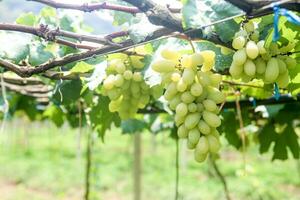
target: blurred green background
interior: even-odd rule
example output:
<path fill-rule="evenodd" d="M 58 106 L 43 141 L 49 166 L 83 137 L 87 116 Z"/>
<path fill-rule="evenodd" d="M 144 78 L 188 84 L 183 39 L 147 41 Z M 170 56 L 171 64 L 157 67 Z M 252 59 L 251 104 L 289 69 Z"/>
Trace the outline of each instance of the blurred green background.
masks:
<path fill-rule="evenodd" d="M 82 130 L 81 140 L 78 144 L 79 131 L 65 126 L 60 129 L 46 122 L 30 123 L 25 119 L 16 119 L 6 123 L 4 131 L 0 136 L 0 200 L 76 200 L 83 199 L 85 178 L 85 157 L 86 141 L 88 130 Z M 284 161 L 270 161 L 271 155 L 267 154 L 260 156 L 256 147 L 250 147 L 246 153 L 246 170 L 244 170 L 243 157 L 241 153 L 226 146 L 223 140 L 223 148 L 221 152 L 221 158 L 216 162 L 227 182 L 231 198 L 235 200 L 300 200 L 300 167 L 298 161 L 291 159 Z M 91 183 L 91 199 L 116 200 L 125 200 L 132 199 L 133 191 L 133 135 L 122 135 L 120 129 L 114 129 L 106 134 L 105 143 L 95 136 L 92 152 Z M 174 199 L 175 191 L 175 172 L 176 148 L 175 141 L 169 137 L 169 133 L 163 133 L 156 136 L 144 131 L 142 135 L 142 196 L 144 200 L 165 200 Z M 179 199 L 190 200 L 219 200 L 226 199 L 222 184 L 210 161 L 200 165 L 194 161 L 192 153 L 188 151 L 181 140 L 179 148 L 180 162 Z"/>

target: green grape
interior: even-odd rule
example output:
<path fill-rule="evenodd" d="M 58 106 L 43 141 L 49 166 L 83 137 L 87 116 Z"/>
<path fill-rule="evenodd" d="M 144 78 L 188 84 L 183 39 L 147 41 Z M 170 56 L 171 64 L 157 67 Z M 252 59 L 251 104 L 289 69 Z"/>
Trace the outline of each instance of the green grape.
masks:
<path fill-rule="evenodd" d="M 253 32 L 255 28 L 254 25 L 255 24 L 251 21 L 248 22 L 244 24 L 244 29 L 249 33 Z"/>
<path fill-rule="evenodd" d="M 256 71 L 256 67 L 254 63 L 249 59 L 248 58 L 244 65 L 244 70 L 245 74 L 251 77 L 253 77 L 255 75 Z"/>
<path fill-rule="evenodd" d="M 132 82 L 130 88 L 131 92 L 137 94 L 141 93 L 140 92 L 140 88 L 138 83 L 134 82 Z"/>
<path fill-rule="evenodd" d="M 206 137 L 207 137 L 209 147 L 209 151 L 212 153 L 217 153 L 220 149 L 221 145 L 219 141 L 215 136 L 211 135 L 207 135 Z"/>
<path fill-rule="evenodd" d="M 170 60 L 159 60 L 155 61 L 152 65 L 152 69 L 157 72 L 162 73 L 171 72 L 175 70 L 176 63 Z"/>
<path fill-rule="evenodd" d="M 198 112 L 202 112 L 204 109 L 204 107 L 202 103 L 197 103 L 197 110 Z"/>
<path fill-rule="evenodd" d="M 279 70 L 278 63 L 276 58 L 272 58 L 268 61 L 265 73 L 265 81 L 272 83 L 276 80 L 279 74 Z"/>
<path fill-rule="evenodd" d="M 242 65 L 241 66 L 237 65 L 234 63 L 232 63 L 229 69 L 229 73 L 231 74 L 233 78 L 237 79 L 240 78 L 241 74 L 242 76 L 243 70 L 244 69 Z"/>
<path fill-rule="evenodd" d="M 207 98 L 208 94 L 208 93 L 207 89 L 204 89 L 202 93 L 199 97 L 196 98 L 196 102 L 199 103 L 200 103 Z M 210 85 L 209 87 L 211 87 Z"/>
<path fill-rule="evenodd" d="M 139 82 L 143 80 L 142 75 L 140 72 L 134 72 L 132 78 L 134 81 Z"/>
<path fill-rule="evenodd" d="M 256 42 L 250 41 L 249 41 L 246 46 L 246 53 L 249 58 L 254 59 L 258 56 L 259 52 L 258 46 L 254 43 Z"/>
<path fill-rule="evenodd" d="M 193 83 L 195 78 L 195 74 L 194 70 L 190 68 L 185 68 L 187 69 L 184 69 L 182 77 L 182 79 L 184 82 L 185 83 L 188 85 L 192 84 Z"/>
<path fill-rule="evenodd" d="M 184 55 L 181 59 L 180 62 L 182 67 L 185 68 L 192 68 L 191 59 L 192 58 L 188 55 Z"/>
<path fill-rule="evenodd" d="M 129 57 L 133 67 L 136 69 L 142 69 L 145 65 L 146 64 L 142 61 L 143 59 L 143 57 L 139 56 L 138 56 L 133 55 Z"/>
<path fill-rule="evenodd" d="M 261 58 L 259 58 L 254 61 L 254 62 L 256 66 L 256 72 L 259 74 L 264 74 L 266 70 L 266 65 L 265 61 Z"/>
<path fill-rule="evenodd" d="M 217 127 L 221 125 L 221 121 L 219 117 L 215 114 L 211 112 L 207 111 L 203 111 L 203 118 L 206 123 L 210 126 L 213 127 Z"/>
<path fill-rule="evenodd" d="M 175 73 L 172 73 L 171 78 L 172 81 L 174 82 L 178 82 L 181 78 L 181 74 L 177 72 L 173 72 Z"/>
<path fill-rule="evenodd" d="M 161 52 L 162 57 L 168 60 L 178 61 L 179 60 L 181 56 L 178 52 L 168 49 L 163 49 Z"/>
<path fill-rule="evenodd" d="M 177 127 L 184 123 L 185 123 L 186 119 L 185 120 L 185 116 L 180 116 L 182 115 L 175 114 L 175 119 L 174 117 L 175 124 Z"/>
<path fill-rule="evenodd" d="M 212 74 L 210 75 L 211 85 L 215 87 L 219 87 L 219 85 L 222 80 L 222 75 L 218 74 Z"/>
<path fill-rule="evenodd" d="M 204 154 L 208 153 L 209 149 L 209 144 L 207 138 L 205 136 L 201 136 L 203 137 L 200 137 L 197 145 L 196 146 L 195 152 L 196 151 L 198 151 L 196 152 L 200 154 Z"/>
<path fill-rule="evenodd" d="M 286 88 L 288 85 L 290 81 L 290 78 L 287 70 L 285 73 L 279 75 L 276 81 L 277 82 L 279 87 L 282 88 Z"/>
<path fill-rule="evenodd" d="M 190 142 L 189 141 L 188 139 L 187 144 L 187 148 L 191 150 L 194 149 L 195 149 L 196 146 L 197 145 Z"/>
<path fill-rule="evenodd" d="M 128 70 L 126 70 L 123 74 L 124 79 L 126 80 L 130 80 L 131 79 L 133 75 L 132 71 Z"/>
<path fill-rule="evenodd" d="M 238 50 L 243 48 L 245 46 L 246 40 L 244 36 L 239 36 L 235 38 L 234 39 L 232 43 L 232 46 L 233 48 Z"/>
<path fill-rule="evenodd" d="M 198 129 L 196 128 L 189 130 L 188 135 L 188 141 L 193 144 L 197 144 L 200 138 L 200 133 Z"/>
<path fill-rule="evenodd" d="M 107 91 L 107 95 L 111 100 L 115 100 L 119 98 L 121 95 L 121 91 L 118 89 L 112 89 Z"/>
<path fill-rule="evenodd" d="M 198 113 L 190 113 L 192 114 L 188 114 L 185 119 L 184 124 L 186 128 L 190 130 L 191 129 L 192 129 L 197 126 L 198 123 L 200 119 L 201 115 Z"/>
<path fill-rule="evenodd" d="M 172 74 L 172 72 L 168 72 L 166 73 L 162 73 L 161 76 L 162 80 L 161 84 L 163 85 L 167 85 L 171 83 L 169 82 L 172 82 L 171 78 Z"/>
<path fill-rule="evenodd" d="M 124 73 L 126 69 L 126 66 L 122 63 L 124 62 L 118 62 L 115 67 L 116 72 L 120 74 Z"/>
<path fill-rule="evenodd" d="M 203 64 L 204 60 L 203 56 L 199 53 L 195 53 L 190 56 L 191 66 L 198 67 L 196 66 L 201 66 Z"/>
<path fill-rule="evenodd" d="M 214 101 L 217 104 L 221 103 L 225 101 L 225 97 L 223 93 L 221 92 L 216 88 L 209 86 L 208 88 L 207 86 L 207 91 L 208 93 L 207 98 Z"/>
<path fill-rule="evenodd" d="M 195 99 L 195 98 L 190 92 L 186 91 L 187 92 L 182 93 L 181 98 L 182 102 L 183 102 L 187 104 L 192 103 Z"/>
<path fill-rule="evenodd" d="M 181 103 L 181 95 L 179 94 L 177 94 L 174 98 L 169 101 L 170 108 L 173 110 L 175 110 L 177 106 L 177 105 Z"/>
<path fill-rule="evenodd" d="M 164 96 L 166 100 L 170 100 L 177 94 L 176 83 L 172 82 L 173 83 L 169 84 L 165 92 Z"/>
<path fill-rule="evenodd" d="M 215 52 L 214 52 L 210 50 L 205 50 L 200 53 L 201 55 L 204 59 L 204 60 L 201 70 L 204 72 L 210 71 L 213 67 L 215 63 Z"/>
<path fill-rule="evenodd" d="M 241 49 L 235 52 L 233 56 L 233 62 L 234 64 L 239 66 L 243 65 L 246 61 L 247 60 L 247 56 L 245 48 Z"/>
<path fill-rule="evenodd" d="M 201 84 L 199 83 L 194 83 L 191 87 L 191 91 L 190 91 L 192 95 L 196 97 L 201 95 L 203 91 L 203 88 Z"/>
<path fill-rule="evenodd" d="M 217 106 L 215 102 L 211 100 L 207 99 L 208 100 L 204 100 L 203 103 L 205 110 L 212 112 L 215 112 L 213 111 L 217 110 Z"/>
<path fill-rule="evenodd" d="M 197 111 L 198 108 L 196 103 L 191 103 L 189 104 L 188 105 L 188 111 L 192 113 Z"/>
<path fill-rule="evenodd" d="M 287 71 L 287 67 L 285 63 L 285 62 L 278 58 L 277 59 L 279 71 L 279 74 L 282 74 L 286 72 Z"/>
<path fill-rule="evenodd" d="M 180 79 L 177 84 L 176 87 L 176 89 L 180 92 L 184 92 L 187 88 L 187 84 L 181 79 Z"/>
<path fill-rule="evenodd" d="M 117 74 L 115 77 L 114 84 L 116 87 L 121 87 L 123 85 L 124 81 L 124 79 L 122 75 L 121 74 Z"/>
<path fill-rule="evenodd" d="M 246 74 L 242 74 L 241 78 L 242 80 L 242 82 L 247 82 L 251 81 L 253 77 L 249 76 Z"/>
<path fill-rule="evenodd" d="M 185 116 L 188 112 L 188 108 L 187 104 L 183 103 L 179 103 L 176 108 L 176 114 L 181 116 Z"/>
<path fill-rule="evenodd" d="M 211 132 L 211 128 L 210 127 L 204 120 L 200 120 L 198 124 L 198 128 L 201 133 L 205 135 L 209 134 Z"/>
<path fill-rule="evenodd" d="M 179 127 L 177 131 L 177 134 L 179 138 L 187 138 L 188 136 L 189 131 L 188 130 L 184 125 L 183 125 L 179 126 Z"/>
<path fill-rule="evenodd" d="M 204 87 L 210 85 L 211 85 L 211 81 L 210 77 L 207 72 L 203 72 L 199 71 L 197 73 L 197 77 L 199 81 L 200 84 Z"/>
<path fill-rule="evenodd" d="M 259 54 L 263 54 L 267 53 L 267 52 L 264 46 L 265 45 L 265 41 L 263 40 L 262 40 L 258 42 L 257 45 L 259 52 Z"/>
<path fill-rule="evenodd" d="M 115 77 L 114 75 L 110 75 L 104 80 L 103 85 L 104 89 L 109 90 L 110 90 L 114 87 L 114 83 Z"/>
<path fill-rule="evenodd" d="M 286 65 L 288 69 L 294 69 L 296 67 L 297 63 L 295 59 L 290 57 L 286 57 L 285 60 Z"/>
<path fill-rule="evenodd" d="M 205 154 L 197 153 L 199 152 L 195 150 L 194 153 L 194 158 L 197 162 L 201 163 L 205 161 L 207 157 L 208 154 L 207 153 Z"/>

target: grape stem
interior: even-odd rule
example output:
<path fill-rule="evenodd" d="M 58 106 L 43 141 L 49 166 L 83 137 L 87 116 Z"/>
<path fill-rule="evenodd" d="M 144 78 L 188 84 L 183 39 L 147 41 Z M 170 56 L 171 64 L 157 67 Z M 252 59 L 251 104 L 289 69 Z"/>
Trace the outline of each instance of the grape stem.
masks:
<path fill-rule="evenodd" d="M 227 80 L 223 80 L 222 83 L 225 83 L 231 85 L 241 86 L 250 87 L 262 89 L 266 89 L 262 86 L 253 85 L 249 84 L 240 82 L 229 81 Z"/>
<path fill-rule="evenodd" d="M 231 200 L 230 194 L 228 188 L 227 183 L 225 177 L 221 172 L 214 158 L 213 159 L 211 155 L 210 157 L 209 157 L 213 167 L 218 177 L 222 183 L 223 185 L 224 190 L 226 197 L 227 200 Z"/>

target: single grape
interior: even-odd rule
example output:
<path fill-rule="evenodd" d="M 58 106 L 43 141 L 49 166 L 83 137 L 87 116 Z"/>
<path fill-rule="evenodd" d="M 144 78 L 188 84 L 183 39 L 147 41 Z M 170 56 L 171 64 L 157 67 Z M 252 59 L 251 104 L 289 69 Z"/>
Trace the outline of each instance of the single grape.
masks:
<path fill-rule="evenodd" d="M 232 46 L 233 48 L 238 50 L 243 48 L 245 46 L 246 40 L 244 36 L 239 36 L 235 38 L 234 39 L 232 43 Z"/>

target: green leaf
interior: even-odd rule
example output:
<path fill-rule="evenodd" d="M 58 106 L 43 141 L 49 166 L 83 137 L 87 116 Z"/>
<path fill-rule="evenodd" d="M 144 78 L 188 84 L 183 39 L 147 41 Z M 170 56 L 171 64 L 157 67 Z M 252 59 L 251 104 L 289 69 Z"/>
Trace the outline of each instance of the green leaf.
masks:
<path fill-rule="evenodd" d="M 63 125 L 64 121 L 63 117 L 64 115 L 64 114 L 61 109 L 57 106 L 53 105 L 50 106 L 49 105 L 45 111 L 44 110 L 43 116 L 49 118 L 52 122 L 53 120 L 54 124 L 58 127 L 61 127 Z"/>
<path fill-rule="evenodd" d="M 0 33 L 0 43 L 3 45 L 0 45 L 0 56 L 14 61 L 15 63 L 19 63 L 22 60 L 26 59 L 29 53 L 29 44 L 32 37 L 30 36 L 26 36 L 21 34 L 13 33 Z"/>
<path fill-rule="evenodd" d="M 194 0 L 182 0 L 183 7 L 182 8 L 182 15 L 183 19 L 182 24 L 185 29 L 192 28 L 197 28 L 225 18 L 234 16 L 241 13 L 241 10 L 240 10 L 231 4 L 223 0 L 204 0 L 200 1 Z M 226 42 L 231 41 L 236 31 L 239 30 L 239 24 L 233 20 L 228 20 L 230 21 L 223 22 L 214 26 L 216 33 L 221 36 L 222 41 Z"/>
<path fill-rule="evenodd" d="M 36 66 L 44 63 L 48 61 L 52 58 L 54 57 L 53 54 L 48 51 L 45 51 L 45 46 L 39 43 L 40 44 L 34 44 L 30 46 L 30 51 L 29 58 L 28 60 L 31 65 Z"/>
<path fill-rule="evenodd" d="M 81 62 L 77 62 L 75 66 L 70 70 L 70 72 L 77 73 L 86 73 L 92 71 L 94 68 L 95 67 L 91 65 L 86 63 L 87 62 L 79 61 Z"/>
<path fill-rule="evenodd" d="M 225 137 L 230 145 L 234 146 L 237 150 L 238 149 L 241 147 L 242 143 L 241 139 L 238 134 L 237 131 L 239 128 L 239 123 L 236 119 L 236 113 L 233 111 L 229 111 L 225 110 L 227 111 L 222 112 L 222 116 L 223 120 L 220 129 L 225 135 Z"/>
<path fill-rule="evenodd" d="M 120 124 L 120 120 L 119 116 L 115 113 L 111 113 L 108 108 L 109 102 L 109 98 L 101 96 L 99 96 L 98 102 L 91 107 L 91 111 L 89 113 L 90 121 L 92 126 L 98 133 L 100 137 L 104 140 L 105 131 L 110 129 L 113 123 L 117 126 L 121 125 Z"/>
<path fill-rule="evenodd" d="M 145 40 L 146 38 L 147 37 L 152 36 L 153 32 L 159 28 L 159 27 L 154 25 L 149 22 L 147 17 L 146 16 L 142 16 L 144 17 L 141 17 L 139 22 L 137 23 L 132 24 L 129 28 L 129 35 L 131 39 L 132 39 L 134 43 L 138 43 Z"/>
<path fill-rule="evenodd" d="M 57 102 L 66 105 L 74 103 L 78 100 L 80 96 L 80 92 L 82 87 L 82 82 L 79 80 L 72 80 L 70 81 L 65 81 L 61 84 L 58 85 L 53 96 L 53 99 Z"/>
<path fill-rule="evenodd" d="M 16 23 L 19 24 L 30 26 L 34 26 L 37 22 L 37 17 L 31 12 L 27 13 L 24 13 L 19 16 L 16 20 Z"/>
<path fill-rule="evenodd" d="M 277 133 L 275 131 L 275 127 L 272 123 L 268 123 L 259 131 L 258 136 L 258 137 L 260 144 L 260 148 L 259 146 L 260 153 L 264 153 L 267 152 L 270 147 L 271 143 L 277 138 Z"/>
<path fill-rule="evenodd" d="M 146 125 L 146 123 L 144 121 L 136 119 L 127 119 L 129 120 L 122 121 L 121 126 L 123 134 L 124 133 L 131 134 L 141 132 L 145 129 Z"/>

